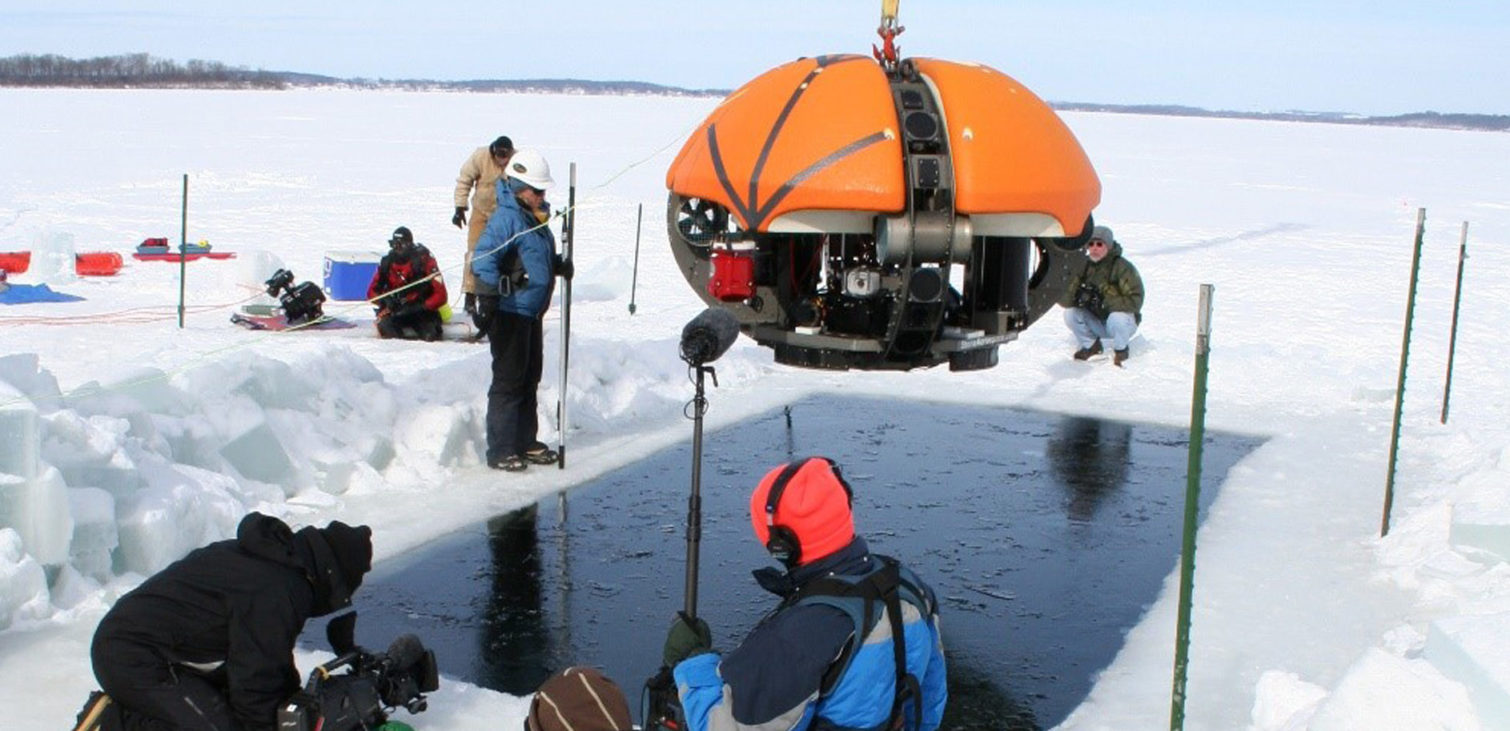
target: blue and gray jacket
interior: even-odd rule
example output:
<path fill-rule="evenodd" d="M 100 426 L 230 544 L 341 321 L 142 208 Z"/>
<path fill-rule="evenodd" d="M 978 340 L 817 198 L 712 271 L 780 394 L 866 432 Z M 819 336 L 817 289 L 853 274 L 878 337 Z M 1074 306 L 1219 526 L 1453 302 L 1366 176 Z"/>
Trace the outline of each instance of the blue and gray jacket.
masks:
<path fill-rule="evenodd" d="M 541 223 L 531 211 L 521 207 L 509 186 L 507 178 L 500 178 L 496 185 L 498 209 L 489 220 L 477 244 L 471 266 L 474 274 L 483 286 L 482 292 L 500 294 L 497 311 L 538 318 L 548 309 L 553 294 L 556 250 L 554 237 L 548 225 Z M 514 286 L 500 288 L 500 278 L 511 277 Z M 549 214 L 549 206 L 543 203 L 545 214 Z"/>
<path fill-rule="evenodd" d="M 713 652 L 697 655 L 680 662 L 673 671 L 689 731 L 822 731 L 831 729 L 866 731 L 886 729 L 896 711 L 905 721 L 903 728 L 931 731 L 939 726 L 947 698 L 944 660 L 933 591 L 911 572 L 885 557 L 871 554 L 863 539 L 857 537 L 849 546 L 817 562 L 794 569 L 776 582 L 762 580 L 763 586 L 785 597 L 783 603 L 765 617 L 736 649 L 721 657 Z M 821 585 L 860 587 L 879 575 L 897 577 L 906 673 L 904 680 L 912 691 L 900 708 L 895 708 L 898 654 L 894 650 L 892 622 L 884 605 L 844 591 L 813 590 Z"/>

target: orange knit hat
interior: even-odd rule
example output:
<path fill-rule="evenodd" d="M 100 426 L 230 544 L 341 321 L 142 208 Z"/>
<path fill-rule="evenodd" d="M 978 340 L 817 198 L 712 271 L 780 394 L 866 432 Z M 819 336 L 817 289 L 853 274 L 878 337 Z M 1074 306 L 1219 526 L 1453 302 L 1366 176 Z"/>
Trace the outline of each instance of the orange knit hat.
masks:
<path fill-rule="evenodd" d="M 830 460 L 820 457 L 812 457 L 776 467 L 764 476 L 751 496 L 750 505 L 752 527 L 757 540 L 770 547 L 771 525 L 783 527 L 795 535 L 800 549 L 798 564 L 807 564 L 832 554 L 849 544 L 855 536 L 851 506 L 851 494 L 839 471 Z M 784 477 L 785 483 L 769 513 L 767 509 L 769 496 Z"/>

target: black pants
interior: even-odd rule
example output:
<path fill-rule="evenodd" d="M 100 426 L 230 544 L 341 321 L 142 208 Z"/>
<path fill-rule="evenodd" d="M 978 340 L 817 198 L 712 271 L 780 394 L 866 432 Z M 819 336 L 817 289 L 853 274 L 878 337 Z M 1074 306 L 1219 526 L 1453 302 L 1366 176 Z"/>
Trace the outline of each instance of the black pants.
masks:
<path fill-rule="evenodd" d="M 489 389 L 486 419 L 487 457 L 490 462 L 516 455 L 522 455 L 536 440 L 538 428 L 537 391 L 542 372 L 543 350 L 543 332 L 540 318 L 497 311 L 490 322 L 489 338 L 492 357 L 492 381 Z"/>
<path fill-rule="evenodd" d="M 91 650 L 92 667 L 103 691 L 110 695 L 119 711 L 123 727 L 129 731 L 239 731 L 243 728 L 233 717 L 224 686 L 181 666 L 176 666 L 164 660 L 150 647 L 126 640 L 96 639 Z"/>
<path fill-rule="evenodd" d="M 381 338 L 391 338 L 419 339 L 429 341 L 440 340 L 442 333 L 442 322 L 438 312 L 426 309 L 410 315 L 390 315 L 377 321 L 376 326 Z"/>

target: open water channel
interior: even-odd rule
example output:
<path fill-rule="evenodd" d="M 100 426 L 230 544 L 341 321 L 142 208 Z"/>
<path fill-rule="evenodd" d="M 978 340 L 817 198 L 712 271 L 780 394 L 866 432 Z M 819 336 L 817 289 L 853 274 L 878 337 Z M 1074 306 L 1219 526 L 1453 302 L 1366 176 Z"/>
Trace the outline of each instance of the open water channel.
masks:
<path fill-rule="evenodd" d="M 747 509 L 748 495 L 765 470 L 798 456 L 825 455 L 839 463 L 855 489 L 856 526 L 875 551 L 900 558 L 933 586 L 939 598 L 951 687 L 946 729 L 1039 729 L 1057 725 L 1087 694 L 1095 673 L 1107 666 L 1178 560 L 1189 434 L 1179 429 L 1022 410 L 852 398 L 824 395 L 704 435 L 702 481 L 703 511 L 698 613 L 711 623 L 716 646 L 730 649 L 776 600 L 754 584 L 749 570 L 773 564 L 752 536 Z M 638 718 L 640 686 L 656 671 L 669 618 L 683 606 L 691 440 L 523 510 L 491 518 L 378 567 L 360 594 L 358 641 L 377 650 L 398 633 L 413 632 L 436 651 L 442 674 L 513 694 L 528 694 L 553 672 L 574 663 L 598 666 L 623 687 Z M 1255 437 L 1206 432 L 1201 498 L 1203 515 L 1229 468 L 1262 442 Z M 312 626 L 305 641 L 322 646 L 322 628 Z"/>

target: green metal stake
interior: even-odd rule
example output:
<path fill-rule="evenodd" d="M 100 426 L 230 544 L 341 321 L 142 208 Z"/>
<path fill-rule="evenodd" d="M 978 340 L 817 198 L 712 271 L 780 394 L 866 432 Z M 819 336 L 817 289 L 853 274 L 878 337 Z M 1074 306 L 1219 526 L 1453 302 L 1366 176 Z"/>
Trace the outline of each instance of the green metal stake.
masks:
<path fill-rule="evenodd" d="M 1465 261 L 1466 257 L 1466 243 L 1469 224 L 1466 220 L 1462 225 L 1460 241 L 1460 249 L 1453 312 L 1451 321 L 1449 350 L 1447 362 L 1441 415 L 1440 420 L 1442 424 L 1447 424 L 1449 404 L 1458 321 Z"/>
<path fill-rule="evenodd" d="M 1381 538 L 1387 535 L 1389 531 L 1401 426 L 1409 349 L 1421 254 L 1423 246 L 1426 208 L 1418 208 L 1410 282 L 1409 286 L 1400 361 L 1393 423 L 1388 460 L 1387 477 L 1381 526 Z"/>
<path fill-rule="evenodd" d="M 1208 365 L 1210 343 L 1213 284 L 1201 284 L 1198 309 L 1197 339 L 1187 471 L 1187 478 L 1180 573 L 1180 584 L 1170 726 L 1172 731 L 1183 730 L 1195 557 L 1195 538 L 1198 520 Z"/>
<path fill-rule="evenodd" d="M 188 176 L 184 173 L 181 212 L 181 235 L 180 258 L 180 296 L 178 304 L 178 324 L 181 330 L 185 327 L 185 293 L 186 283 L 187 237 L 186 228 L 187 214 Z"/>
<path fill-rule="evenodd" d="M 641 225 L 643 209 L 643 202 L 637 207 L 637 219 L 633 269 L 632 270 L 631 297 L 628 307 L 629 314 L 632 315 L 636 312 L 635 295 L 637 280 L 637 271 L 639 254 Z"/>

